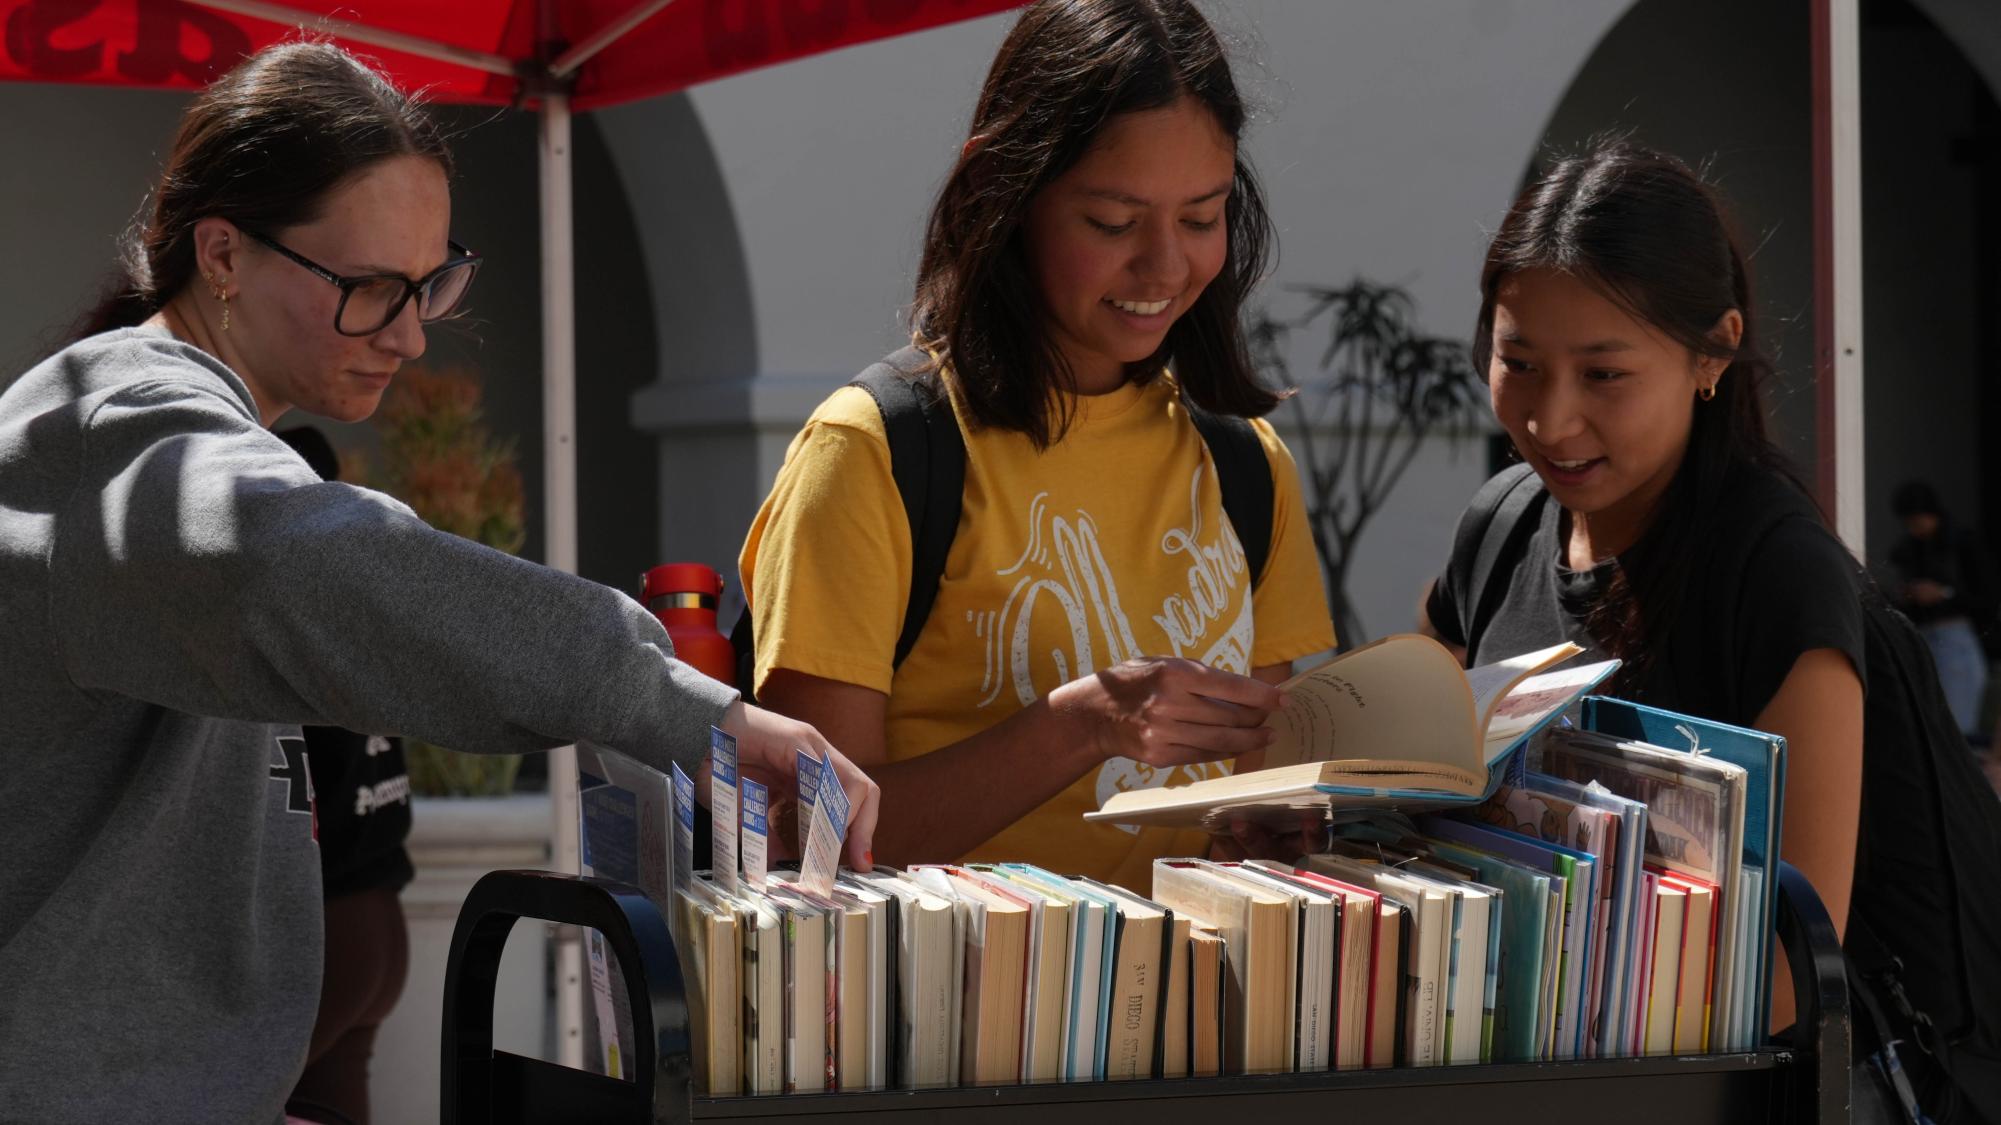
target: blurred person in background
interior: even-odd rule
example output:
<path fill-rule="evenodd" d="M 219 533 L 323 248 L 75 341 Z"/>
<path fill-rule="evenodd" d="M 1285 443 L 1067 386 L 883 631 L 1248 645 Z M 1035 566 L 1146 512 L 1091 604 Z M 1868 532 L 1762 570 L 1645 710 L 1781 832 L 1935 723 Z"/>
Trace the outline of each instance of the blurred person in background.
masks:
<path fill-rule="evenodd" d="M 1968 739 L 1980 739 L 1981 705 L 1989 677 L 1989 660 L 1981 635 L 1991 634 L 1995 605 L 1992 562 L 1974 532 L 1951 519 L 1930 483 L 1914 480 L 1901 484 L 1892 495 L 1892 508 L 1906 530 L 1888 554 L 1896 578 L 1890 585 L 1896 604 L 1921 630 L 1933 654 L 1953 716 Z"/>

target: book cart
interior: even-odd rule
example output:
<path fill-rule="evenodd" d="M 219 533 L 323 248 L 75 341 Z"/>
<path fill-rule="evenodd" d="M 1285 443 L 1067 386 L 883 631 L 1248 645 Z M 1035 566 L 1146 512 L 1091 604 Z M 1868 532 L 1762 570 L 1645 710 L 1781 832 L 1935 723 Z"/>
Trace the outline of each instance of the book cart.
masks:
<path fill-rule="evenodd" d="M 445 1125 L 583 1123 L 680 1125 L 698 1120 L 803 1125 L 814 1121 L 1061 1125 L 1113 1121 L 1226 1125 L 1352 1120 L 1410 1125 L 1433 1122 L 1593 1121 L 1623 1125 L 1781 1122 L 1802 1125 L 1846 1125 L 1849 1119 L 1851 1022 L 1844 959 L 1831 921 L 1808 880 L 1788 864 L 1779 864 L 1777 931 L 1794 971 L 1799 1022 L 1793 1040 L 1750 1053 L 950 1089 L 714 1098 L 694 1094 L 689 1015 L 680 970 L 665 921 L 649 899 L 625 884 L 541 871 L 498 871 L 481 878 L 463 904 L 451 947 L 444 993 L 441 1108 Z M 596 928 L 615 950 L 633 1016 L 635 1082 L 609 1078 L 492 1048 L 493 999 L 502 951 L 513 924 L 523 918 Z"/>

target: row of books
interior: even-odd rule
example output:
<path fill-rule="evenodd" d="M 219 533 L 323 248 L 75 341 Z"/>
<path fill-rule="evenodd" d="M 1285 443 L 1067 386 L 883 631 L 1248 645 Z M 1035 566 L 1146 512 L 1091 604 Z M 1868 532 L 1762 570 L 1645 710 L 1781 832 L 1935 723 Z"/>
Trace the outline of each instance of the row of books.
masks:
<path fill-rule="evenodd" d="M 829 895 L 817 895 L 787 877 L 726 891 L 704 872 L 676 894 L 700 1085 L 713 1095 L 1113 1080 L 1225 1072 L 1226 942 L 1213 928 L 1122 888 L 1017 863 L 842 871 Z"/>
<path fill-rule="evenodd" d="M 684 963 L 700 1087 L 716 1095 L 1053 1082 L 1732 1051 L 1753 1047 L 1767 1021 L 1773 881 L 1783 785 L 1783 740 L 1593 696 L 1496 770 L 1484 801 L 1411 815 L 1376 808 L 1346 823 L 1321 853 L 1282 862 L 1158 861 L 1144 893 L 1020 864 L 938 864 L 860 873 L 832 869 L 844 812 L 821 816 L 809 762 L 800 763 L 817 839 L 802 834 L 803 869 L 765 870 L 764 790 L 735 776 L 733 749 L 719 741 L 712 767 L 716 870 L 691 872 L 693 785 L 604 757 L 582 777 L 586 860 L 600 873 L 638 883 L 663 904 Z M 616 1043 L 630 1032 L 598 943 L 591 964 L 605 1070 L 618 1074 Z M 676 824 L 664 843 L 646 825 Z"/>

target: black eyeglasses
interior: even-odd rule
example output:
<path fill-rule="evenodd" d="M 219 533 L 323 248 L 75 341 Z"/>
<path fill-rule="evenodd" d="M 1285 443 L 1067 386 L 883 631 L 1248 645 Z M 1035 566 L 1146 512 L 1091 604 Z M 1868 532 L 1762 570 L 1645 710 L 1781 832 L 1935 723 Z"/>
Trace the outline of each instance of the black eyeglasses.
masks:
<path fill-rule="evenodd" d="M 426 324 L 448 317 L 462 304 L 480 265 L 480 256 L 455 242 L 447 241 L 451 255 L 442 265 L 415 281 L 399 274 L 348 277 L 337 274 L 260 233 L 245 228 L 245 234 L 342 290 L 335 318 L 336 332 L 353 337 L 373 335 L 393 322 L 413 296 L 418 300 L 418 319 Z"/>

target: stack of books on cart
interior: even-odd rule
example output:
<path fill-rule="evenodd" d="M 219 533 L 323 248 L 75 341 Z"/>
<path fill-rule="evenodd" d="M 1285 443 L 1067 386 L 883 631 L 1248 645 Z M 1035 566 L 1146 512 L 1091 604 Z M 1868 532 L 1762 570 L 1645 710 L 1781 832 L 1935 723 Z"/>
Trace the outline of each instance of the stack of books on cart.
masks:
<path fill-rule="evenodd" d="M 1605 674 L 1535 673 L 1557 659 L 1538 653 L 1472 711 L 1480 733 L 1514 702 L 1542 693 L 1478 785 L 1428 787 L 1404 760 L 1389 787 L 1336 778 L 1308 795 L 1245 800 L 1241 786 L 1209 801 L 1102 810 L 1102 819 L 1215 824 L 1218 818 L 1297 818 L 1318 799 L 1340 825 L 1318 852 L 1285 860 L 1160 859 L 1148 887 L 1123 888 L 1023 864 L 925 864 L 834 872 L 825 840 L 806 844 L 801 868 L 764 869 L 764 793 L 739 782 L 727 757 L 717 763 L 717 821 L 714 871 L 675 871 L 670 857 L 650 871 L 674 930 L 692 1010 L 698 1087 L 713 1096 L 1073 1082 L 1743 1051 L 1756 1045 L 1765 1026 L 1783 773 L 1783 740 L 1600 697 L 1576 698 Z M 586 852 L 592 852 L 592 793 L 649 817 L 630 763 L 605 764 L 624 780 L 585 777 Z M 616 1071 L 617 997 L 598 991 L 605 1069 Z M 1343 696 L 1381 704 L 1362 674 L 1344 676 Z M 596 859 L 634 849 L 604 846 L 617 817 L 598 817 Z M 693 803 L 653 786 L 682 825 Z"/>

